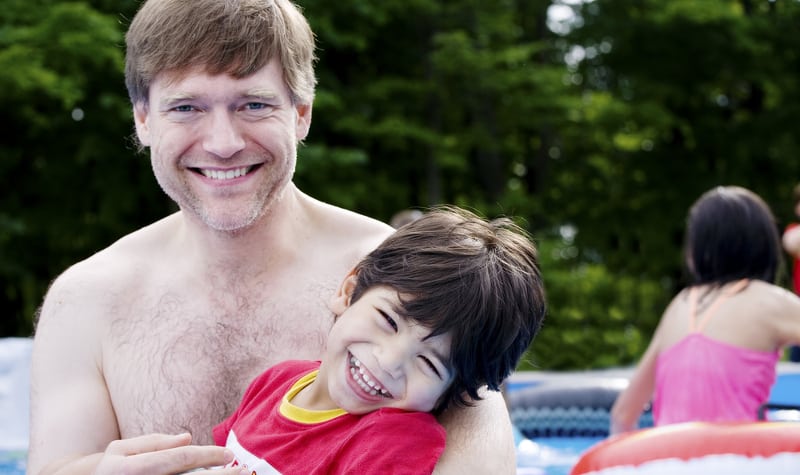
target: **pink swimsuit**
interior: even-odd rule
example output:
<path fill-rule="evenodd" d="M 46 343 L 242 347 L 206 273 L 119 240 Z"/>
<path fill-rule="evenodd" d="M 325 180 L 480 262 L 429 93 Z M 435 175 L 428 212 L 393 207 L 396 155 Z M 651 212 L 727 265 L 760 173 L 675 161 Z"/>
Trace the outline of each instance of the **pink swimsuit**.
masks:
<path fill-rule="evenodd" d="M 656 425 L 693 421 L 756 421 L 759 406 L 767 401 L 776 377 L 776 365 L 780 356 L 780 351 L 768 352 L 742 348 L 707 337 L 701 333 L 721 302 L 744 287 L 748 282 L 744 280 L 736 284 L 731 291 L 723 294 L 705 311 L 701 320 L 696 325 L 696 288 L 690 289 L 689 334 L 673 346 L 662 352 L 658 357 L 656 365 L 653 413 Z"/>

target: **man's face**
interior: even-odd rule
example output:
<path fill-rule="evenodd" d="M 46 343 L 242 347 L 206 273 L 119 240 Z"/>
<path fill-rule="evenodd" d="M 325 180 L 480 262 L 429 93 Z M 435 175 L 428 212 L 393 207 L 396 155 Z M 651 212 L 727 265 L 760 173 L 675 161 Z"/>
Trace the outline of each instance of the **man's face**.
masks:
<path fill-rule="evenodd" d="M 236 79 L 225 74 L 213 76 L 199 70 L 180 76 L 164 73 L 157 75 L 150 86 L 149 105 L 139 103 L 134 106 L 135 129 L 142 144 L 150 148 L 152 166 L 157 180 L 166 193 L 189 215 L 198 218 L 212 229 L 229 232 L 244 229 L 261 217 L 280 196 L 293 176 L 296 162 L 296 145 L 307 135 L 311 116 L 311 105 L 292 105 L 279 62 L 273 60 L 263 68 L 247 78 Z"/>

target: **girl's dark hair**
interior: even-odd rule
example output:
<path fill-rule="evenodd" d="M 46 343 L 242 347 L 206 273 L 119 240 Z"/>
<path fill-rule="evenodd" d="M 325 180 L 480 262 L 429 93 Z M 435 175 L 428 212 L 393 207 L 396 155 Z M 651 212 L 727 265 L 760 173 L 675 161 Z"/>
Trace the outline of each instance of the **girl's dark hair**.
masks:
<path fill-rule="evenodd" d="M 695 284 L 708 284 L 721 285 L 745 278 L 754 279 L 774 283 L 782 259 L 780 238 L 776 221 L 768 205 L 757 195 L 751 191 L 737 186 L 720 186 L 706 192 L 694 203 L 689 212 L 684 250 L 687 267 Z"/>
<path fill-rule="evenodd" d="M 439 413 L 451 403 L 470 405 L 466 395 L 472 400 L 479 400 L 478 389 L 484 385 L 493 390 L 499 390 L 500 384 L 513 370 L 541 327 L 546 308 L 544 288 L 537 262 L 537 252 L 527 233 L 507 218 L 487 221 L 468 211 L 453 207 L 440 207 L 429 211 L 416 220 L 400 228 L 356 266 L 357 281 L 352 297 L 354 303 L 369 289 L 385 285 L 401 295 L 400 315 L 432 330 L 429 336 L 451 334 L 452 341 L 449 365 L 454 371 L 454 380 L 432 412 Z"/>

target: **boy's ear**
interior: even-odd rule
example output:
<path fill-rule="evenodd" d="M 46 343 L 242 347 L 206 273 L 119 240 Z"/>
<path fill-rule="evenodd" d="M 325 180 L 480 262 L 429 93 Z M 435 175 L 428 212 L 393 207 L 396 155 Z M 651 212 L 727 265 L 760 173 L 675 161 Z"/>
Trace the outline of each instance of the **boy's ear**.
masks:
<path fill-rule="evenodd" d="M 357 282 L 357 275 L 355 269 L 352 269 L 347 275 L 339 286 L 336 292 L 330 302 L 330 307 L 334 314 L 337 316 L 341 315 L 350 305 L 351 298 Z"/>

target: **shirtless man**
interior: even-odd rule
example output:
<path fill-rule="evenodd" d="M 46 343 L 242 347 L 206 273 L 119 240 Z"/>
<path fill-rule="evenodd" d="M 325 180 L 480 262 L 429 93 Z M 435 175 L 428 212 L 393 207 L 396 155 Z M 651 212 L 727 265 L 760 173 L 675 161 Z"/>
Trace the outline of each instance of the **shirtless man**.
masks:
<path fill-rule="evenodd" d="M 142 145 L 149 148 L 155 177 L 166 193 L 179 205 L 180 211 L 129 235 L 64 272 L 51 286 L 39 316 L 32 360 L 31 435 L 27 473 L 165 474 L 225 464 L 232 454 L 211 445 L 211 428 L 234 410 L 249 382 L 264 368 L 286 359 L 319 359 L 333 318 L 326 302 L 352 266 L 393 230 L 386 224 L 313 200 L 292 184 L 297 143 L 306 137 L 310 125 L 315 82 L 313 67 L 314 40 L 305 18 L 289 0 L 148 0 L 134 19 L 127 36 L 126 80 L 131 98 L 137 135 Z M 474 408 L 455 410 L 441 417 L 447 431 L 447 446 L 436 473 L 515 473 L 515 458 L 509 419 L 500 395 L 492 392 Z M 230 469 L 204 471 L 210 474 L 238 473 Z"/>

